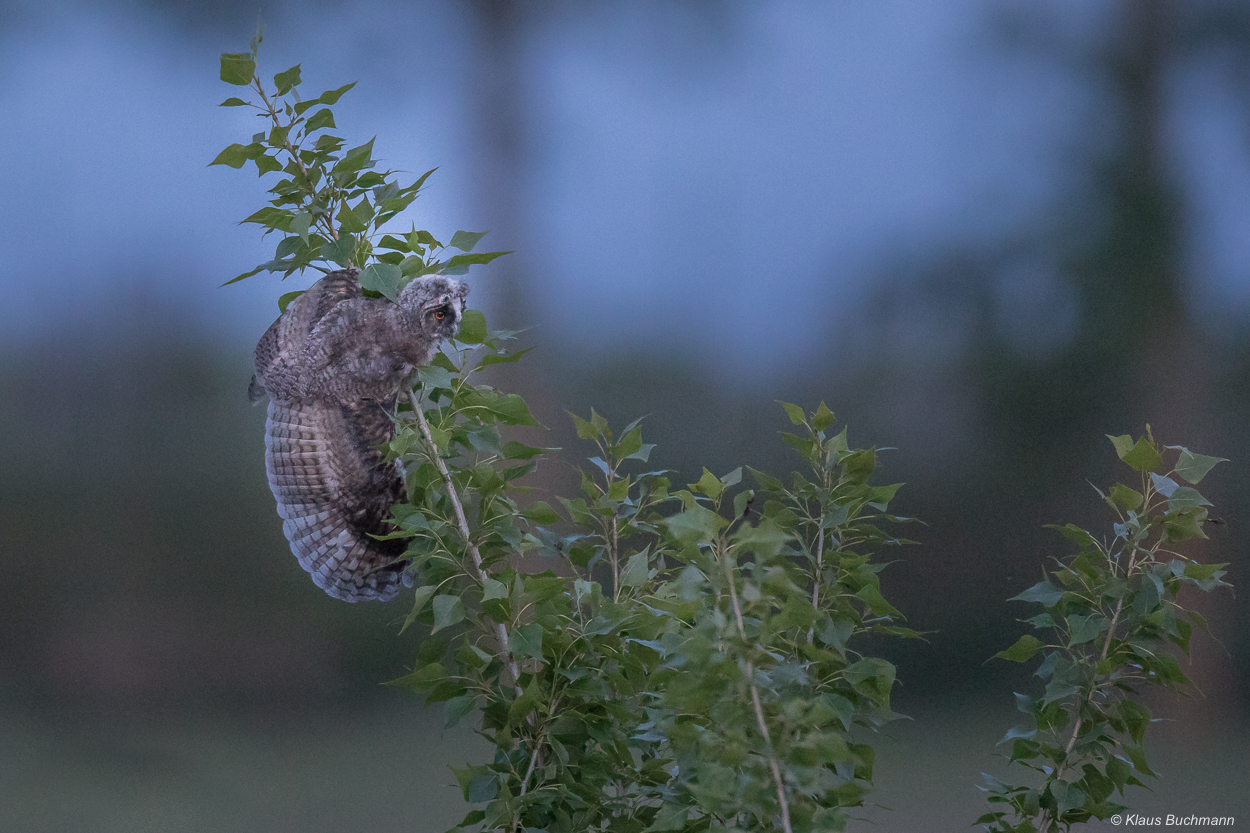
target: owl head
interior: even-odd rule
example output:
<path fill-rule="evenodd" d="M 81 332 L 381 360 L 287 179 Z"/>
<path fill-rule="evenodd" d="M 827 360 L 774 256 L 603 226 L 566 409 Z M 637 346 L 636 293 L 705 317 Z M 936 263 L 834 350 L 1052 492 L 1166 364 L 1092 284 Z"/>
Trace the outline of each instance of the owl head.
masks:
<path fill-rule="evenodd" d="M 398 297 L 398 305 L 410 327 L 420 331 L 434 341 L 453 337 L 458 333 L 469 288 L 464 282 L 442 275 L 429 275 L 414 279 L 400 290 Z"/>

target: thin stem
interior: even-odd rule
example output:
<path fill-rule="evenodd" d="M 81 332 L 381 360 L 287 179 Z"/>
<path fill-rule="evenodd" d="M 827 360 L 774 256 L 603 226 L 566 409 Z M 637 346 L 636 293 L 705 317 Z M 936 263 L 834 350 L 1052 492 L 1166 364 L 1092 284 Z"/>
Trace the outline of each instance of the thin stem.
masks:
<path fill-rule="evenodd" d="M 283 147 L 295 162 L 304 178 L 308 195 L 311 201 L 315 197 L 316 191 L 306 167 L 300 158 L 298 152 L 299 148 L 292 144 L 288 137 L 283 137 Z M 276 127 L 281 127 L 277 112 L 264 90 L 259 78 L 253 78 L 253 85 L 259 94 L 266 107 L 267 112 Z M 332 240 L 338 241 L 339 235 L 331 219 L 333 212 L 328 210 L 327 215 L 316 219 L 325 230 Z"/>
<path fill-rule="evenodd" d="M 1077 718 L 1065 747 L 1065 755 L 1064 762 L 1055 770 L 1054 779 L 1059 779 L 1070 767 L 1068 757 L 1074 748 L 1083 724 L 1083 719 L 1080 714 L 1080 707 L 1092 700 L 1099 689 L 1099 685 L 1091 685 L 1088 692 L 1078 705 Z M 1123 597 L 1117 601 L 1100 654 L 1099 661 L 1106 659 L 1109 653 L 1109 649 L 1123 606 Z M 1045 831 L 1050 821 L 1050 811 L 1046 810 L 1043 814 L 1039 829 Z M 1134 565 L 1136 549 L 1130 556 L 1125 569 L 1125 574 L 1130 575 Z"/>
<path fill-rule="evenodd" d="M 472 540 L 463 507 L 448 470 L 439 452 L 420 402 L 414 391 L 409 390 L 408 397 L 433 459 L 445 485 L 455 513 L 459 529 L 464 539 L 480 581 L 484 585 L 489 577 L 484 568 L 478 548 Z M 495 622 L 496 634 L 499 641 L 499 651 L 501 658 L 505 660 L 512 675 L 514 691 L 520 697 L 525 693 L 519 684 L 520 673 L 518 664 L 507 648 L 508 632 L 503 622 Z M 525 795 L 529 779 L 541 759 L 540 753 L 541 747 L 538 722 L 532 712 L 527 719 L 533 732 L 533 751 L 529 765 L 521 786 L 520 794 Z M 520 821 L 519 811 L 513 818 L 511 830 L 515 831 Z"/>
<path fill-rule="evenodd" d="M 814 608 L 819 608 L 819 599 L 820 581 L 822 573 L 823 557 L 824 532 L 823 530 L 824 514 L 822 513 L 818 527 L 818 534 L 816 552 L 816 580 L 814 583 L 812 597 L 812 604 Z"/>
<path fill-rule="evenodd" d="M 619 579 L 619 539 L 618 520 L 614 511 L 611 520 L 611 531 L 610 558 L 612 567 L 613 581 L 613 599 L 614 603 L 619 603 L 620 584 Z"/>
<path fill-rule="evenodd" d="M 536 742 L 534 746 L 527 769 L 522 781 L 519 793 L 520 797 L 526 795 L 528 788 L 528 782 L 536 766 L 539 756 L 539 746 Z"/>
<path fill-rule="evenodd" d="M 422 433 L 430 450 L 430 456 L 438 469 L 444 483 L 455 514 L 458 526 L 476 570 L 478 579 L 484 586 L 489 577 L 484 568 L 480 552 L 472 539 L 463 507 L 447 467 L 439 452 L 418 397 L 413 391 L 409 391 L 408 396 Z M 508 651 L 508 630 L 503 622 L 495 622 L 496 632 L 499 642 L 499 651 L 501 658 L 505 660 L 512 675 L 514 688 L 519 697 L 524 692 L 519 683 L 520 673 L 518 664 Z"/>
<path fill-rule="evenodd" d="M 753 708 L 759 730 L 769 750 L 769 761 L 780 809 L 782 830 L 786 833 L 792 833 L 787 800 L 778 761 L 772 746 L 770 733 L 765 717 L 757 686 L 754 681 L 752 662 L 748 659 L 745 663 L 746 674 L 748 678 Z M 736 585 L 728 553 L 722 548 L 722 555 L 729 587 L 730 598 L 740 638 L 746 640 L 743 616 L 736 591 Z"/>

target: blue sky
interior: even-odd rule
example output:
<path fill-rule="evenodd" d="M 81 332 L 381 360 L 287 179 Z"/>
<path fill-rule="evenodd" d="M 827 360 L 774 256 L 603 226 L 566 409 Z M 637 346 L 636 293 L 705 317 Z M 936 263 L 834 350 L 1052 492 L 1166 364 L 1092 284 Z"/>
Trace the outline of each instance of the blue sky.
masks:
<path fill-rule="evenodd" d="M 723 358 L 754 373 L 771 372 L 855 318 L 884 266 L 961 245 L 989 246 L 1047 222 L 1077 183 L 1079 149 L 1100 141 L 1099 98 L 1071 67 L 1005 45 L 993 24 L 997 3 L 858 2 L 738 4 L 713 24 L 679 4 L 605 4 L 540 19 L 526 33 L 519 70 L 529 149 L 519 176 L 524 228 L 495 230 L 495 245 L 514 249 L 543 333 L 603 355 L 634 335 Z M 222 290 L 219 283 L 272 255 L 272 243 L 235 222 L 262 204 L 264 187 L 254 174 L 205 165 L 221 147 L 254 131 L 247 113 L 213 106 L 233 92 L 216 78 L 217 52 L 244 49 L 254 20 L 239 20 L 236 35 L 191 35 L 139 6 L 63 3 L 27 4 L 0 39 L 0 148 L 7 199 L 0 201 L 0 245 L 4 253 L 0 346 L 74 329 L 100 333 L 146 320 L 137 299 L 153 295 L 182 328 L 230 349 L 250 345 L 276 313 L 276 296 L 312 281 L 261 275 Z M 437 233 L 486 228 L 471 117 L 473 59 L 466 20 L 455 3 L 375 3 L 323 9 L 301 21 L 280 8 L 268 21 L 261 68 L 270 75 L 300 62 L 308 92 L 360 81 L 339 106 L 338 126 L 352 144 L 377 134 L 376 153 L 392 167 L 418 172 L 441 166 L 408 219 Z M 1250 183 L 1244 119 L 1210 69 L 1197 65 L 1178 75 L 1170 100 L 1171 159 L 1188 190 L 1196 242 L 1188 255 L 1194 299 L 1211 313 L 1243 315 L 1250 301 Z M 1043 5 L 1061 36 L 1077 44 L 1092 40 L 1106 21 L 1108 3 Z M 1004 294 L 1011 316 L 1025 318 L 1063 303 L 1046 276 L 1024 272 Z M 475 303 L 491 310 L 492 287 L 489 269 L 473 278 Z M 761 322 L 761 308 L 783 313 Z"/>

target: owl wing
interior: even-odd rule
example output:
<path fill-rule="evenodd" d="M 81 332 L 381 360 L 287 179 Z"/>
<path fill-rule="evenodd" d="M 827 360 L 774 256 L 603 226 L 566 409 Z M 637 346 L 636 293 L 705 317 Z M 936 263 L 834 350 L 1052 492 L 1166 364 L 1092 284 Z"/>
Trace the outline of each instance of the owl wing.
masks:
<path fill-rule="evenodd" d="M 398 461 L 386 463 L 378 446 L 394 437 L 394 426 L 387 409 L 395 404 L 362 399 L 335 406 L 319 402 L 291 403 L 271 398 L 266 425 L 266 470 L 286 536 L 300 564 L 329 595 L 347 601 L 392 599 L 404 581 L 402 556 L 407 548 L 405 539 L 378 540 L 370 537 L 392 531 L 386 523 L 392 506 L 405 498 L 403 472 Z"/>
<path fill-rule="evenodd" d="M 304 351 L 308 338 L 319 321 L 341 302 L 363 296 L 355 269 L 330 272 L 292 302 L 264 333 L 258 343 L 254 353 L 256 372 L 249 384 L 248 394 L 251 401 L 256 402 L 266 394 L 279 399 L 294 399 L 296 387 L 304 360 Z"/>
<path fill-rule="evenodd" d="M 270 396 L 266 426 L 266 470 L 286 536 L 297 559 L 318 586 L 332 596 L 349 601 L 389 599 L 396 595 L 403 580 L 404 539 L 380 540 L 369 537 L 393 531 L 387 524 L 391 507 L 405 498 L 403 471 L 398 462 L 385 463 L 378 447 L 394 438 L 394 425 L 388 413 L 394 410 L 394 400 L 311 398 L 299 396 L 301 376 L 308 362 L 307 347 L 315 328 L 341 304 L 363 296 L 354 269 L 331 272 L 294 300 L 261 338 L 255 352 L 256 376 L 248 390 L 254 401 L 266 393 Z"/>

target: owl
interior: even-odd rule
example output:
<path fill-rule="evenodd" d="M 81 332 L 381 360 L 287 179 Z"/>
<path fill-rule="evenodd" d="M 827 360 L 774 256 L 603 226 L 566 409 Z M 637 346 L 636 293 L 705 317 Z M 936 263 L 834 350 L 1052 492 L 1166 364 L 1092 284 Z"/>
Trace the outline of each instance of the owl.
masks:
<path fill-rule="evenodd" d="M 256 372 L 247 391 L 253 403 L 269 396 L 265 435 L 266 472 L 291 550 L 316 584 L 333 597 L 348 601 L 390 599 L 411 579 L 404 574 L 405 539 L 379 540 L 370 536 L 387 534 L 391 506 L 405 499 L 404 472 L 400 461 L 385 462 L 382 446 L 394 437 L 397 400 L 401 386 L 410 380 L 416 368 L 430 363 L 440 341 L 458 333 L 468 289 L 461 281 L 437 275 L 415 279 L 398 292 L 398 302 L 363 296 L 355 269 L 331 272 L 294 300 L 261 337 L 254 354 Z"/>

